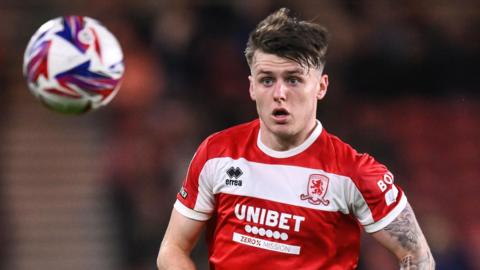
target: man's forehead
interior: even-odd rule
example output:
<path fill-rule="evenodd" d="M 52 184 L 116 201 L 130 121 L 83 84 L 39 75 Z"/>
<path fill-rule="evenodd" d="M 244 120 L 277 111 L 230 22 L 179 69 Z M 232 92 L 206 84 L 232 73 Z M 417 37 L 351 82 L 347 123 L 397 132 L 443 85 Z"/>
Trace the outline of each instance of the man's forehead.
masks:
<path fill-rule="evenodd" d="M 300 65 L 299 63 L 287 58 L 285 58 L 272 54 L 265 53 L 260 51 L 256 51 L 253 57 L 252 65 L 251 69 L 252 73 L 260 74 L 261 73 L 276 73 L 280 72 L 282 73 L 301 74 L 305 75 L 309 73 L 313 69 Z"/>

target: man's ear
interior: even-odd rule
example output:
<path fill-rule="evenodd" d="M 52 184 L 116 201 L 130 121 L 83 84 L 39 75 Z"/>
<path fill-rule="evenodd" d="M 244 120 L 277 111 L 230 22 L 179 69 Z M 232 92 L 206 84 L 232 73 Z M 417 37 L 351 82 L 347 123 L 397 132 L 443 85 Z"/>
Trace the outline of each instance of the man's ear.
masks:
<path fill-rule="evenodd" d="M 249 83 L 249 93 L 252 100 L 255 101 L 256 99 L 255 93 L 253 89 L 253 79 L 251 75 L 249 77 L 248 75 Z"/>
<path fill-rule="evenodd" d="M 329 82 L 328 77 L 328 75 L 324 74 L 322 74 L 320 79 L 318 92 L 317 93 L 317 98 L 318 100 L 322 100 L 325 96 L 327 92 Z"/>

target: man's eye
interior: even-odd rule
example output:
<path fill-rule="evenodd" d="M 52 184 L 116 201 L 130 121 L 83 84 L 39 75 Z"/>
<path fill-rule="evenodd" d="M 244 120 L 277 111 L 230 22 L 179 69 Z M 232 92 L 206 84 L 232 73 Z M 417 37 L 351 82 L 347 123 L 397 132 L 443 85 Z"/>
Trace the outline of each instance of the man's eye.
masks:
<path fill-rule="evenodd" d="M 300 81 L 299 79 L 295 77 L 290 77 L 292 78 L 288 78 L 287 81 L 289 84 L 295 85 L 301 82 Z"/>
<path fill-rule="evenodd" d="M 273 85 L 273 81 L 274 82 L 272 78 L 269 78 L 268 77 L 260 79 L 260 83 L 264 85 L 265 86 L 269 86 Z"/>

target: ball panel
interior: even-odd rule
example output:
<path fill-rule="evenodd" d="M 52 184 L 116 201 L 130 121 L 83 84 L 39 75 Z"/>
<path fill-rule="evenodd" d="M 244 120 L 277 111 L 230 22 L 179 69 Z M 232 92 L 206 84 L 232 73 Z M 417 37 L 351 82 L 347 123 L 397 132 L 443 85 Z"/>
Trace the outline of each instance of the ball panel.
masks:
<path fill-rule="evenodd" d="M 92 102 L 88 100 L 82 99 L 75 100 L 70 98 L 63 98 L 60 96 L 55 94 L 49 95 L 45 94 L 40 96 L 39 95 L 39 99 L 43 105 L 52 110 L 66 114 L 75 115 L 82 114 L 87 112 L 93 109 Z"/>

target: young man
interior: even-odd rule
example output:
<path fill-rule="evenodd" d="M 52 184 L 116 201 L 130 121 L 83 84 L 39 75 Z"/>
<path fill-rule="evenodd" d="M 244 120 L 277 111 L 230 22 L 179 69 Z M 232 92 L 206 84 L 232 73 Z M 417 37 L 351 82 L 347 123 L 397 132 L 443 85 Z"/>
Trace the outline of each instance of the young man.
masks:
<path fill-rule="evenodd" d="M 189 255 L 203 228 L 207 226 L 207 241 L 209 248 L 209 261 L 211 269 L 355 269 L 358 263 L 360 231 L 360 225 L 398 258 L 401 269 L 434 269 L 434 262 L 427 244 L 403 191 L 395 185 L 392 173 L 370 156 L 358 153 L 348 145 L 326 131 L 316 117 L 317 101 L 324 98 L 328 85 L 328 76 L 322 73 L 327 49 L 327 33 L 321 26 L 289 17 L 287 9 L 280 9 L 262 21 L 250 35 L 246 50 L 246 57 L 251 70 L 249 95 L 256 103 L 259 119 L 212 135 L 201 144 L 191 162 L 186 179 L 177 197 L 169 225 L 162 243 L 157 262 L 159 269 L 196 269 Z"/>

